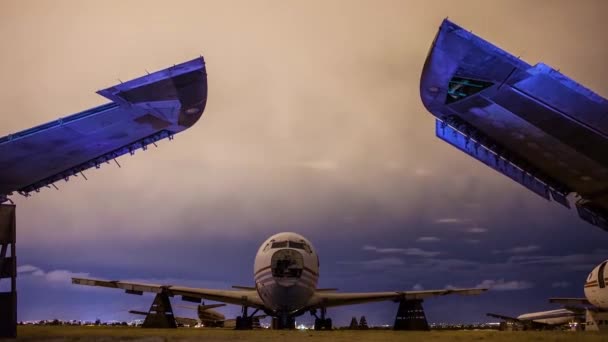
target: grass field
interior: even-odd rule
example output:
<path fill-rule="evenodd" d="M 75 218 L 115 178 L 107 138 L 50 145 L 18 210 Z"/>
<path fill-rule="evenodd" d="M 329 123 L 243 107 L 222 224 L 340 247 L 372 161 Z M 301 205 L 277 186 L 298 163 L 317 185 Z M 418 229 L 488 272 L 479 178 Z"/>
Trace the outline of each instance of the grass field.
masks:
<path fill-rule="evenodd" d="M 234 341 L 261 341 L 265 342 L 278 341 L 387 341 L 511 341 L 608 341 L 608 334 L 589 332 L 537 332 L 463 331 L 401 332 L 386 330 L 350 331 L 346 330 L 324 331 L 319 332 L 311 331 L 276 331 L 268 330 L 238 331 L 227 329 L 182 329 L 168 330 L 146 329 L 127 327 L 78 327 L 20 326 L 18 330 L 18 341 L 151 341 Z"/>

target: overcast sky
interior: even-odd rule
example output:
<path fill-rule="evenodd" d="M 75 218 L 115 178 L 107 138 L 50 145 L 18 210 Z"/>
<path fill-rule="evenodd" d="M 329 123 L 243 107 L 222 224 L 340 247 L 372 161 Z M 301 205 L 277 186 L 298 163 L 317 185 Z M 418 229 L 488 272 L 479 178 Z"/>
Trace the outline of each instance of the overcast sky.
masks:
<path fill-rule="evenodd" d="M 128 309 L 148 309 L 152 296 L 130 296 L 108 289 L 87 289 L 70 285 L 69 278 L 74 274 L 113 279 L 130 279 L 215 288 L 252 284 L 253 258 L 258 247 L 268 236 L 280 231 L 296 231 L 311 239 L 321 257 L 321 287 L 336 287 L 346 291 L 376 291 L 442 288 L 446 286 L 490 286 L 495 291 L 476 297 L 445 297 L 427 300 L 425 307 L 429 321 L 486 321 L 485 312 L 512 314 L 555 308 L 546 302 L 549 296 L 582 296 L 585 275 L 608 256 L 607 233 L 578 219 L 576 212 L 546 201 L 434 137 L 434 118 L 423 107 L 419 97 L 419 78 L 426 54 L 441 22 L 446 17 L 534 65 L 542 60 L 605 97 L 608 93 L 608 53 L 605 24 L 608 3 L 601 1 L 306 1 L 39 1 L 0 1 L 0 68 L 1 136 L 105 103 L 94 91 L 202 55 L 207 63 L 209 98 L 203 118 L 190 129 L 150 150 L 119 158 L 123 168 L 108 166 L 87 172 L 88 181 L 77 179 L 58 184 L 60 191 L 46 189 L 28 199 L 14 197 L 18 207 L 19 319 L 131 319 Z M 390 302 L 329 310 L 336 324 L 348 324 L 352 316 L 365 314 L 370 324 L 392 323 L 398 305 Z M 232 305 L 223 311 L 233 316 L 241 309 Z"/>

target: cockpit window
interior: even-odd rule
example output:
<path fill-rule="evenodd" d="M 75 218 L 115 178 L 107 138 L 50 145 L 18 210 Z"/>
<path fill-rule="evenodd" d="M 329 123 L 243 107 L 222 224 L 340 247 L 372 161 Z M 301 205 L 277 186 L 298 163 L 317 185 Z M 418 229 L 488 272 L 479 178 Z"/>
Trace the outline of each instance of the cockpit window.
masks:
<path fill-rule="evenodd" d="M 304 242 L 301 242 L 289 241 L 289 247 L 292 248 L 297 249 L 304 250 L 308 253 L 312 253 L 312 251 L 309 245 Z"/>
<path fill-rule="evenodd" d="M 289 247 L 291 248 L 304 250 L 304 243 L 297 242 L 291 241 L 289 241 Z"/>
<path fill-rule="evenodd" d="M 273 242 L 271 248 L 275 249 L 276 248 L 286 248 L 288 245 L 288 241 L 282 241 L 278 242 Z"/>
<path fill-rule="evenodd" d="M 303 242 L 289 241 L 283 241 L 275 242 L 273 241 L 270 248 L 274 249 L 281 248 L 290 248 L 302 250 L 306 251 L 308 253 L 312 253 L 312 251 L 310 247 L 307 243 Z"/>

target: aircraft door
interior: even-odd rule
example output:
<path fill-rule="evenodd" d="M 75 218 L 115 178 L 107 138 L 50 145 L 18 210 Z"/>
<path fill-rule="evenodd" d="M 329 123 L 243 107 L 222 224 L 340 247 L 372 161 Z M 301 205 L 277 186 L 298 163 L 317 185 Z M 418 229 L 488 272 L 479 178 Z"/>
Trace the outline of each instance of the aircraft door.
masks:
<path fill-rule="evenodd" d="M 600 266 L 598 270 L 598 280 L 599 288 L 605 288 L 606 286 L 605 277 L 604 272 L 605 274 L 605 267 L 607 262 L 605 260 Z"/>

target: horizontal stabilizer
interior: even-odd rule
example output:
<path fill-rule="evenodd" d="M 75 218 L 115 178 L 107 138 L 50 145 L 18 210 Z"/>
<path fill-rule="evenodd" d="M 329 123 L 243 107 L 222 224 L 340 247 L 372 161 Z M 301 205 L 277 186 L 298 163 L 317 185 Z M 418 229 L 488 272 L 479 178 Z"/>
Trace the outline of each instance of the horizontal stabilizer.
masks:
<path fill-rule="evenodd" d="M 549 302 L 551 303 L 555 303 L 565 305 L 593 305 L 585 298 L 567 298 L 561 297 L 559 298 L 549 298 Z"/>
<path fill-rule="evenodd" d="M 131 314 L 147 316 L 148 314 L 148 312 L 134 310 L 130 310 L 129 313 Z"/>
<path fill-rule="evenodd" d="M 215 304 L 201 305 L 198 306 L 198 309 L 201 311 L 207 310 L 215 308 L 222 307 L 226 306 L 226 304 L 220 303 L 219 304 Z"/>
<path fill-rule="evenodd" d="M 520 320 L 514 317 L 507 316 L 498 314 L 490 313 L 485 314 L 489 317 L 497 318 L 505 321 L 514 322 L 520 322 Z"/>
<path fill-rule="evenodd" d="M 232 288 L 237 289 L 244 290 L 248 290 L 255 291 L 256 289 L 255 287 L 247 286 L 245 286 L 233 285 Z"/>

